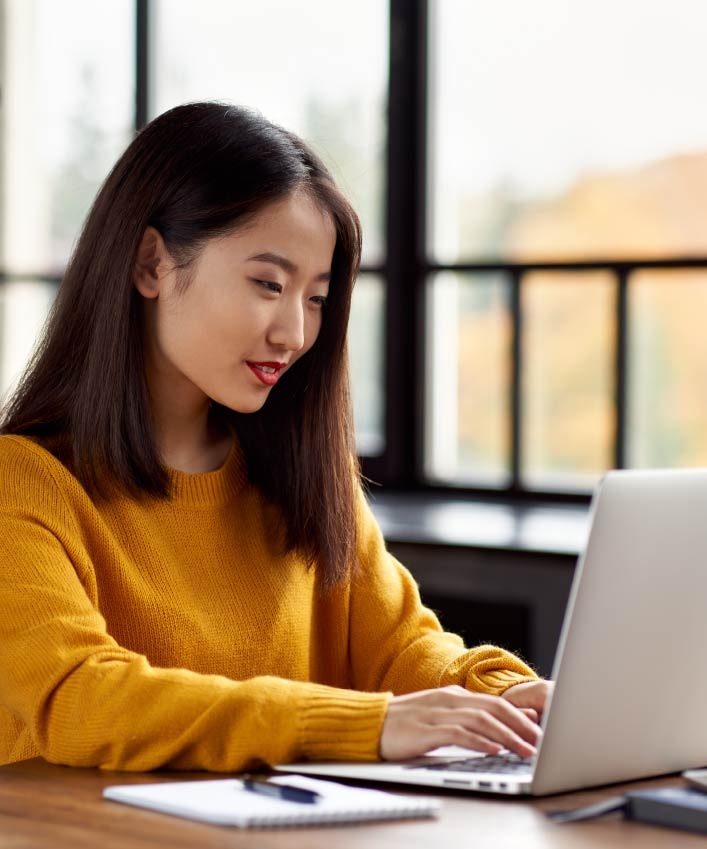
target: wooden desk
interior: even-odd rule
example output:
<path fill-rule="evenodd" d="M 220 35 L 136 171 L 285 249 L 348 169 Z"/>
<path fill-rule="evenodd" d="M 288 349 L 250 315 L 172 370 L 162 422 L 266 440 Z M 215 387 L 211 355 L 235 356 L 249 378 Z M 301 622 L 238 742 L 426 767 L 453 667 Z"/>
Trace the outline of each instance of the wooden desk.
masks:
<path fill-rule="evenodd" d="M 45 849 L 145 849 L 158 846 L 195 849 L 257 847 L 261 849 L 295 849 L 382 847 L 386 849 L 469 849 L 491 847 L 502 849 L 577 849 L 603 847 L 654 849 L 688 849 L 706 846 L 704 836 L 626 822 L 616 817 L 593 822 L 559 825 L 545 819 L 543 810 L 575 807 L 640 786 L 682 784 L 678 777 L 529 801 L 443 794 L 443 809 L 440 819 L 328 827 L 248 831 L 201 824 L 103 800 L 100 793 L 104 785 L 215 777 L 202 773 L 164 773 L 142 774 L 112 773 L 52 766 L 38 759 L 0 768 L 0 849 Z"/>

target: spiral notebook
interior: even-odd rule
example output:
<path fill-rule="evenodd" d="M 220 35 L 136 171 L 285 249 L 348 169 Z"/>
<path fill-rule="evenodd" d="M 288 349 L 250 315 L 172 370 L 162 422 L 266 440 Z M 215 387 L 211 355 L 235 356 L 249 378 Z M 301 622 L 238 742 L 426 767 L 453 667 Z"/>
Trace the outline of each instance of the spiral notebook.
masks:
<path fill-rule="evenodd" d="M 380 820 L 437 816 L 440 805 L 438 800 L 416 796 L 404 796 L 377 790 L 346 786 L 341 784 L 294 775 L 289 775 L 272 781 L 315 791 L 322 797 L 314 804 L 304 804 L 266 797 L 245 790 L 240 779 L 228 779 L 113 786 L 106 787 L 103 792 L 104 798 L 173 815 L 220 825 L 247 828 L 357 822 Z"/>

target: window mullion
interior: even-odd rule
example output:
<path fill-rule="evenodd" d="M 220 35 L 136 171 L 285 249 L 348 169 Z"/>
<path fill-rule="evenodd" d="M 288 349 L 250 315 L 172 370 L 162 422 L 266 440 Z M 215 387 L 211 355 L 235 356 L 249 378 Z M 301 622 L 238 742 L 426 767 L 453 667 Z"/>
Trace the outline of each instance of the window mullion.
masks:
<path fill-rule="evenodd" d="M 390 0 L 390 50 L 387 169 L 387 266 L 385 394 L 386 442 L 385 467 L 378 479 L 397 488 L 410 489 L 418 485 L 422 446 L 424 349 L 424 299 L 425 269 L 423 265 L 425 218 L 427 81 L 427 0 Z"/>
<path fill-rule="evenodd" d="M 615 429 L 614 464 L 616 468 L 625 468 L 627 456 L 626 448 L 627 428 L 627 380 L 628 358 L 628 288 L 629 270 L 626 266 L 616 267 L 617 284 L 616 288 L 615 359 Z"/>

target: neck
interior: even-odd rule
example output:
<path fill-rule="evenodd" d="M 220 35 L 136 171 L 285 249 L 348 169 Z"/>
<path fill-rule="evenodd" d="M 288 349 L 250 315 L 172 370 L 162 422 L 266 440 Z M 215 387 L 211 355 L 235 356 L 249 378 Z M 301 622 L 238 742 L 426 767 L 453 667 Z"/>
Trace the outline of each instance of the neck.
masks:
<path fill-rule="evenodd" d="M 162 461 L 168 468 L 193 474 L 212 471 L 222 466 L 229 452 L 233 439 L 231 432 L 225 424 L 214 419 L 210 399 L 190 385 L 166 385 L 166 381 L 148 380 L 156 439 Z"/>
<path fill-rule="evenodd" d="M 226 460 L 232 443 L 232 435 L 221 428 L 211 427 L 207 421 L 199 434 L 192 428 L 180 428 L 172 422 L 167 430 L 157 426 L 156 431 L 158 444 L 163 462 L 168 468 L 192 474 L 204 473 L 220 468 Z"/>
<path fill-rule="evenodd" d="M 197 474 L 212 471 L 221 467 L 227 458 L 233 439 L 228 426 L 214 418 L 209 397 L 173 365 L 164 355 L 157 344 L 157 332 L 153 302 L 145 298 L 143 302 L 145 361 L 145 374 L 156 441 L 162 462 L 167 468 L 192 474 Z"/>

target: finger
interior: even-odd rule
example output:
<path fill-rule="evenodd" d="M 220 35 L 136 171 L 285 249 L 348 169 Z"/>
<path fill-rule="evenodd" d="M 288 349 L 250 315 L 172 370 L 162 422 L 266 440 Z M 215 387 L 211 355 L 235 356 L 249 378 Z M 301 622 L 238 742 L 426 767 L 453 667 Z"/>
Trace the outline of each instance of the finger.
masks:
<path fill-rule="evenodd" d="M 504 749 L 502 745 L 487 738 L 482 734 L 450 721 L 448 725 L 429 725 L 423 722 L 413 722 L 398 730 L 394 735 L 386 734 L 382 735 L 379 751 L 382 759 L 399 761 L 419 756 L 439 747 L 453 745 L 472 749 L 486 754 L 497 755 Z"/>
<path fill-rule="evenodd" d="M 437 719 L 432 718 L 439 709 L 456 711 L 463 710 L 476 710 L 481 709 L 487 711 L 498 718 L 502 724 L 508 727 L 519 737 L 534 747 L 538 742 L 541 735 L 541 729 L 534 720 L 521 709 L 500 697 L 486 694 L 471 693 L 461 688 L 449 688 L 438 690 L 438 699 L 425 699 L 430 705 L 427 717 L 432 724 L 441 722 L 446 723 L 442 715 L 437 715 Z"/>
<path fill-rule="evenodd" d="M 520 711 L 526 716 L 533 722 L 536 723 L 539 721 L 539 717 L 538 713 L 535 709 L 529 708 L 520 708 Z"/>
<path fill-rule="evenodd" d="M 467 733 L 477 734 L 494 743 L 501 748 L 506 748 L 522 757 L 530 757 L 536 753 L 535 743 L 539 735 L 532 735 L 530 741 L 517 733 L 489 711 L 482 708 L 471 708 L 459 709 L 439 708 L 426 711 L 422 720 L 424 724 L 433 726 L 450 727 L 457 726 L 465 729 Z M 540 731 L 533 723 L 528 723 L 533 727 Z"/>
<path fill-rule="evenodd" d="M 478 732 L 470 730 L 461 724 L 436 725 L 425 733 L 425 748 L 419 752 L 421 754 L 435 748 L 452 745 L 470 749 L 490 755 L 497 755 L 504 750 L 504 746 Z"/>
<path fill-rule="evenodd" d="M 534 747 L 532 753 L 541 736 L 541 730 L 534 717 L 501 697 L 487 694 L 472 693 L 456 686 L 451 686 L 417 694 L 416 702 L 423 711 L 417 715 L 424 722 L 431 725 L 448 724 L 456 724 L 456 717 L 448 718 L 444 711 L 456 712 L 465 710 L 486 711 L 495 716 L 503 725 L 507 727 L 517 736 L 509 740 L 511 750 L 528 755 L 529 750 L 518 742 L 517 737 Z M 461 723 L 466 727 L 475 730 L 474 714 Z"/>
<path fill-rule="evenodd" d="M 542 733 L 537 722 L 537 713 L 533 716 L 529 715 L 528 711 L 535 713 L 532 708 L 526 709 L 516 707 L 508 702 L 498 699 L 488 710 L 492 714 L 521 737 L 534 745 L 538 742 Z"/>
<path fill-rule="evenodd" d="M 381 757 L 385 760 L 404 760 L 422 755 L 439 747 L 454 745 L 489 755 L 498 755 L 505 749 L 510 747 L 488 737 L 479 730 L 472 730 L 456 723 L 432 726 L 422 725 L 417 727 L 413 733 L 408 732 L 400 739 L 381 746 Z M 520 750 L 515 753 L 522 757 L 531 757 L 535 751 L 525 743 L 525 749 L 521 740 Z"/>
<path fill-rule="evenodd" d="M 523 710 L 505 701 L 497 698 L 488 706 L 487 710 L 505 725 L 511 729 L 524 740 L 536 746 L 542 733 L 537 721 L 537 714 L 533 719 Z"/>
<path fill-rule="evenodd" d="M 478 711 L 476 716 L 470 715 L 467 720 L 460 723 L 474 732 L 481 735 L 485 738 L 497 743 L 522 757 L 532 757 L 536 752 L 535 744 L 522 737 L 492 714 L 486 711 Z"/>
<path fill-rule="evenodd" d="M 542 714 L 551 690 L 551 683 L 546 681 L 538 681 L 524 683 L 510 688 L 504 692 L 502 697 L 518 707 L 522 707 L 533 708 Z"/>

